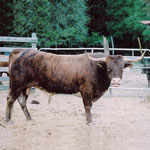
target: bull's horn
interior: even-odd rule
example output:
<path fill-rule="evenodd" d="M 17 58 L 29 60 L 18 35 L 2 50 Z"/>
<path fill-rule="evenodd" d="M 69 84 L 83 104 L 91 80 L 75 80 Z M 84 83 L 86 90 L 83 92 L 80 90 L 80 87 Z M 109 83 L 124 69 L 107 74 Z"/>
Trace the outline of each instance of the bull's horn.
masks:
<path fill-rule="evenodd" d="M 100 58 L 94 58 L 90 56 L 89 55 L 85 50 L 85 52 L 86 54 L 90 60 L 97 62 L 106 62 L 106 57 Z"/>
<path fill-rule="evenodd" d="M 132 59 L 126 58 L 124 56 L 124 61 L 127 63 L 135 63 L 139 61 L 143 58 L 146 51 L 146 49 L 141 56 L 136 59 Z"/>

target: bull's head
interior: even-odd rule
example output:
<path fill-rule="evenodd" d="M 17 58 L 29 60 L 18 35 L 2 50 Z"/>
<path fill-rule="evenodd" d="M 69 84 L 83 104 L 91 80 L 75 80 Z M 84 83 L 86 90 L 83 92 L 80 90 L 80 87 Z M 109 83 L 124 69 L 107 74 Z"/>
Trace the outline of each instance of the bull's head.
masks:
<path fill-rule="evenodd" d="M 128 59 L 120 55 L 109 56 L 101 58 L 94 58 L 90 56 L 86 53 L 88 57 L 91 61 L 93 61 L 97 63 L 97 65 L 101 66 L 102 63 L 105 63 L 106 65 L 108 77 L 110 78 L 112 86 L 118 87 L 120 85 L 122 77 L 123 71 L 123 69 L 127 67 L 131 67 L 133 66 L 132 63 L 135 63 L 141 60 L 144 57 L 145 51 L 141 56 L 136 59 Z"/>

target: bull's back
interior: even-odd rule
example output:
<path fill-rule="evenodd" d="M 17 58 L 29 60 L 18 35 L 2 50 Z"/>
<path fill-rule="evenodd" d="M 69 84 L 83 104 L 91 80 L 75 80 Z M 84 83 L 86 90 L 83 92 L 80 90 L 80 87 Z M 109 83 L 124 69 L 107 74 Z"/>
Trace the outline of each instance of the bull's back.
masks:
<path fill-rule="evenodd" d="M 15 60 L 12 65 L 11 70 L 11 76 L 13 77 L 13 81 L 19 85 L 22 84 L 33 86 L 41 87 L 46 90 L 50 92 L 63 93 L 75 93 L 79 91 L 80 90 L 80 86 L 84 84 L 86 82 L 87 74 L 89 67 L 87 66 L 89 62 L 87 59 L 85 61 L 84 55 L 72 56 L 64 56 L 56 55 L 48 53 L 33 51 L 27 51 L 19 54 L 19 55 Z"/>

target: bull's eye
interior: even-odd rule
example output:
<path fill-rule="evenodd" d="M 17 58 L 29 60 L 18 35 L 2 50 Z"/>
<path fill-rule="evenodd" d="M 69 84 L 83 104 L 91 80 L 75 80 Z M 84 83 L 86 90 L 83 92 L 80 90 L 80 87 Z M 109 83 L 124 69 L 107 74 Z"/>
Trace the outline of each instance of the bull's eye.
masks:
<path fill-rule="evenodd" d="M 107 72 L 111 72 L 111 69 L 109 68 L 107 68 Z"/>
<path fill-rule="evenodd" d="M 121 68 L 121 71 L 124 71 L 125 69 L 126 68 Z"/>

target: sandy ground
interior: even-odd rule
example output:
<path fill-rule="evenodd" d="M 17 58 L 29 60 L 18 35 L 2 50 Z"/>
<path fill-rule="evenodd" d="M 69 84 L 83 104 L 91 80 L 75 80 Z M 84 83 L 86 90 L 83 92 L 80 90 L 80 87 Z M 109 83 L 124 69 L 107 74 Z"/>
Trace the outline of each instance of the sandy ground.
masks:
<path fill-rule="evenodd" d="M 93 122 L 90 126 L 86 124 L 84 110 L 81 98 L 73 95 L 57 95 L 53 96 L 50 104 L 48 104 L 48 94 L 40 90 L 36 90 L 36 93 L 30 95 L 28 102 L 28 107 L 30 112 L 33 119 L 32 121 L 26 121 L 23 113 L 17 101 L 16 102 L 14 107 L 12 116 L 13 124 L 8 126 L 4 121 L 5 112 L 6 104 L 6 100 L 7 92 L 1 92 L 0 95 L 0 150 L 150 150 L 150 100 L 147 98 L 138 98 L 108 97 L 104 96 L 94 104 L 92 110 Z M 38 100 L 41 104 L 31 104 L 31 100 Z"/>

